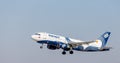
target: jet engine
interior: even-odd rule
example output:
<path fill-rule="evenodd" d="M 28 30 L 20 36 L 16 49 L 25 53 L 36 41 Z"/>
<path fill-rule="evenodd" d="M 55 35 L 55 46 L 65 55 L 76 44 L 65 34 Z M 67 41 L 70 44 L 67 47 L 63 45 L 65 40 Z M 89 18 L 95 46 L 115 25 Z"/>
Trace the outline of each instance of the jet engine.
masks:
<path fill-rule="evenodd" d="M 48 49 L 55 50 L 60 48 L 59 44 L 48 44 L 47 47 Z"/>

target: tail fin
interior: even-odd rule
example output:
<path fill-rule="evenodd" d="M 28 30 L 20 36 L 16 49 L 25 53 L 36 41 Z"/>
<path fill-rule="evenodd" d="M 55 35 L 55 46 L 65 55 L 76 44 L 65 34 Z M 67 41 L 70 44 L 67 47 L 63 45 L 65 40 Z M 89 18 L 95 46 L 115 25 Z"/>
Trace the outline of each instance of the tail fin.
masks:
<path fill-rule="evenodd" d="M 101 40 L 102 44 L 101 48 L 102 47 L 106 47 L 104 46 L 106 45 L 111 33 L 112 32 L 105 32 L 104 34 L 100 36 L 99 40 Z"/>

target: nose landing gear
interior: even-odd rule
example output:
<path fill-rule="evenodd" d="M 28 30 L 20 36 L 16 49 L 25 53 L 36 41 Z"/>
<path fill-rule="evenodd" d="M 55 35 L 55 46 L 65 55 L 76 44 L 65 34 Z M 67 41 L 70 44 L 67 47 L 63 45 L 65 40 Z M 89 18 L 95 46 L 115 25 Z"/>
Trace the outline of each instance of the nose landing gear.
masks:
<path fill-rule="evenodd" d="M 44 46 L 40 46 L 40 49 L 44 48 L 42 47 Z"/>
<path fill-rule="evenodd" d="M 43 43 L 40 47 L 41 50 L 43 47 Z"/>

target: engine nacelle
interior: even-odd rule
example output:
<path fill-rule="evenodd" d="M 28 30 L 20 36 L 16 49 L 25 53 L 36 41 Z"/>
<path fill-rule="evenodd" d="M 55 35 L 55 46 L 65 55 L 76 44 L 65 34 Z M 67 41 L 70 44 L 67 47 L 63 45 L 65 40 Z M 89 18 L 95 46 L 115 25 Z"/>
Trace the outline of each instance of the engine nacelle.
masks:
<path fill-rule="evenodd" d="M 48 44 L 47 47 L 48 49 L 55 50 L 60 48 L 59 45 Z"/>

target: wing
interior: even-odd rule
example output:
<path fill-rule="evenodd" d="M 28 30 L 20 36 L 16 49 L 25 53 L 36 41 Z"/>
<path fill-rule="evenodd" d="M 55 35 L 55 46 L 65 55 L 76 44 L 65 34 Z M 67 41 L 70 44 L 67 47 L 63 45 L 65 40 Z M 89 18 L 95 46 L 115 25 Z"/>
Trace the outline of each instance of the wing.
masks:
<path fill-rule="evenodd" d="M 72 47 L 75 48 L 73 47 L 79 46 L 85 44 L 87 44 L 92 43 L 97 41 L 87 41 L 85 42 L 71 42 L 67 43 Z"/>

